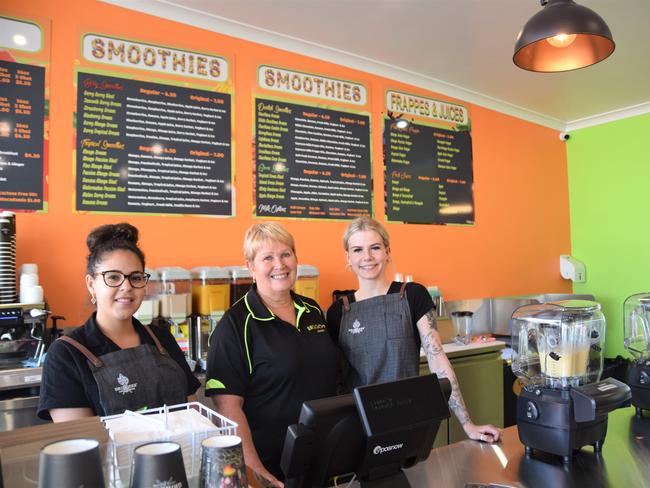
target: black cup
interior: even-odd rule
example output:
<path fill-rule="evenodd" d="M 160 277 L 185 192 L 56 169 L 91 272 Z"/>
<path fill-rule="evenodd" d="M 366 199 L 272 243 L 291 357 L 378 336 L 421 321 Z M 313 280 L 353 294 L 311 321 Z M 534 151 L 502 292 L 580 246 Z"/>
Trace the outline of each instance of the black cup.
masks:
<path fill-rule="evenodd" d="M 77 488 L 81 486 L 85 488 L 104 488 L 104 478 L 98 440 L 93 439 L 69 439 L 50 443 L 43 447 L 40 452 L 38 488 Z"/>
<path fill-rule="evenodd" d="M 134 451 L 134 453 L 131 488 L 188 488 L 188 484 L 180 445 L 173 442 L 153 442 L 139 446 Z"/>

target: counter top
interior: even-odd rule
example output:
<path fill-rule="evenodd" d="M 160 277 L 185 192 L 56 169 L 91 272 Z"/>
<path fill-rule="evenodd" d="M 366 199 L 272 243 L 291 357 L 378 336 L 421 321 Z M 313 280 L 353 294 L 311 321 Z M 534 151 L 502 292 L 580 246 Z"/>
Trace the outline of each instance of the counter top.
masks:
<path fill-rule="evenodd" d="M 506 347 L 506 343 L 502 341 L 494 340 L 495 341 L 471 343 L 467 345 L 461 345 L 454 343 L 449 343 L 443 344 L 443 350 L 448 356 L 453 355 L 457 353 L 475 352 L 486 353 L 502 349 Z"/>
<path fill-rule="evenodd" d="M 38 367 L 36 368 L 21 368 L 0 370 L 0 390 L 4 390 L 18 388 L 23 388 L 35 386 L 40 386 L 42 375 L 42 367 Z"/>
<path fill-rule="evenodd" d="M 455 343 L 443 343 L 443 349 L 446 355 L 450 358 L 452 358 L 466 355 L 481 354 L 487 353 L 503 349 L 508 345 L 505 342 L 497 340 L 487 342 L 479 342 L 466 345 L 459 345 Z M 425 357 L 423 350 L 421 348 L 420 353 L 421 358 Z"/>
<path fill-rule="evenodd" d="M 565 468 L 560 457 L 534 451 L 532 458 L 526 458 L 523 446 L 519 440 L 516 426 L 504 429 L 502 441 L 493 445 L 468 440 L 435 449 L 426 461 L 405 471 L 413 488 L 426 488 L 434 486 L 438 488 L 462 488 L 468 483 L 497 483 L 501 485 L 526 488 L 613 487 L 650 487 L 650 416 L 640 419 L 635 417 L 635 411 L 632 406 L 609 413 L 608 431 L 601 455 L 594 453 L 591 447 L 584 447 L 574 458 L 571 466 Z"/>

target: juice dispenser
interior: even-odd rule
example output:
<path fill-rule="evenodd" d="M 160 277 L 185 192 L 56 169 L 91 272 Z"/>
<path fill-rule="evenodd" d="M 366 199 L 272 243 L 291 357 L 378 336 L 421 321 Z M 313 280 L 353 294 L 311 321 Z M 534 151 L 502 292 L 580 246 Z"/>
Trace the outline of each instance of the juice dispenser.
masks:
<path fill-rule="evenodd" d="M 159 273 L 155 270 L 147 268 L 145 270 L 150 276 L 145 289 L 145 296 L 140 306 L 134 315 L 134 317 L 144 324 L 149 325 L 160 315 L 160 304 L 161 282 Z"/>
<path fill-rule="evenodd" d="M 295 292 L 300 295 L 308 297 L 318 302 L 319 298 L 319 271 L 315 266 L 299 264 L 297 268 L 297 276 L 295 286 Z"/>
<path fill-rule="evenodd" d="M 650 293 L 640 293 L 628 297 L 624 303 L 624 346 L 634 356 L 628 369 L 628 383 L 632 392 L 632 404 L 636 409 L 637 416 L 641 417 L 643 410 L 650 410 Z"/>
<path fill-rule="evenodd" d="M 248 269 L 249 268 L 238 266 L 232 266 L 228 268 L 231 274 L 231 292 L 230 297 L 231 305 L 235 303 L 247 293 L 253 283 L 252 275 Z"/>
<path fill-rule="evenodd" d="M 519 436 L 528 456 L 536 449 L 563 457 L 564 463 L 570 463 L 572 454 L 585 445 L 593 445 L 595 452 L 600 451 L 606 435 L 609 412 L 626 404 L 632 396 L 628 386 L 612 378 L 599 381 L 602 370 L 605 334 L 605 319 L 599 303 L 580 300 L 568 300 L 542 304 L 526 305 L 515 310 L 512 316 L 514 358 L 511 369 L 520 378 L 523 387 L 517 403 L 517 420 Z"/>
<path fill-rule="evenodd" d="M 156 269 L 159 274 L 161 291 L 160 298 L 160 315 L 162 324 L 170 327 L 172 333 L 191 366 L 191 329 L 190 325 L 192 308 L 191 285 L 191 274 L 188 270 L 178 267 L 165 267 Z"/>
<path fill-rule="evenodd" d="M 192 269 L 192 308 L 194 312 L 192 318 L 193 329 L 192 358 L 198 362 L 202 369 L 206 370 L 206 365 L 209 337 L 216 325 L 230 305 L 230 273 L 226 268 L 212 267 L 198 267 Z"/>

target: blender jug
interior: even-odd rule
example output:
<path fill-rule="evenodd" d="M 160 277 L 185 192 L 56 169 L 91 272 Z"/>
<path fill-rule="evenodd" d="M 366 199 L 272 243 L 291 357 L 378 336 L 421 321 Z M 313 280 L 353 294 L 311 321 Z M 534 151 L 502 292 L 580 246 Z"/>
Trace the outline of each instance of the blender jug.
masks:
<path fill-rule="evenodd" d="M 624 344 L 626 349 L 637 359 L 647 359 L 650 355 L 650 293 L 643 293 L 629 296 L 624 303 Z"/>
<path fill-rule="evenodd" d="M 471 339 L 471 332 L 473 316 L 473 312 L 469 311 L 455 311 L 451 313 L 451 317 L 454 331 L 454 342 L 461 345 L 466 345 L 470 343 Z"/>

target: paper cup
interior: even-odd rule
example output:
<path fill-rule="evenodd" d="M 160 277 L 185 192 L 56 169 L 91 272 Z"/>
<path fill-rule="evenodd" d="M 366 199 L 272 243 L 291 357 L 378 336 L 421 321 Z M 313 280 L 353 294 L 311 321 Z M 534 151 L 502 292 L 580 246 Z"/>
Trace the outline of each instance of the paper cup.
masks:
<path fill-rule="evenodd" d="M 157 488 L 161 487 L 188 488 L 188 484 L 180 445 L 174 442 L 154 442 L 139 446 L 134 451 L 131 488 Z"/>
<path fill-rule="evenodd" d="M 41 449 L 39 463 L 39 488 L 77 488 L 81 486 L 86 487 L 104 487 L 104 480 L 98 440 L 92 439 L 69 439 L 50 443 Z"/>
<path fill-rule="evenodd" d="M 42 303 L 44 296 L 42 287 L 38 285 L 35 286 L 21 287 L 20 292 L 20 303 L 33 304 Z"/>
<path fill-rule="evenodd" d="M 199 487 L 204 488 L 225 486 L 229 488 L 247 488 L 248 486 L 242 446 L 240 437 L 228 435 L 211 437 L 202 441 L 201 467 L 200 476 Z"/>
<path fill-rule="evenodd" d="M 23 287 L 35 286 L 39 284 L 39 278 L 37 274 L 33 273 L 24 273 L 20 275 L 20 286 Z"/>
<path fill-rule="evenodd" d="M 20 268 L 21 275 L 22 274 L 34 274 L 38 275 L 38 265 L 35 263 L 23 263 Z"/>

